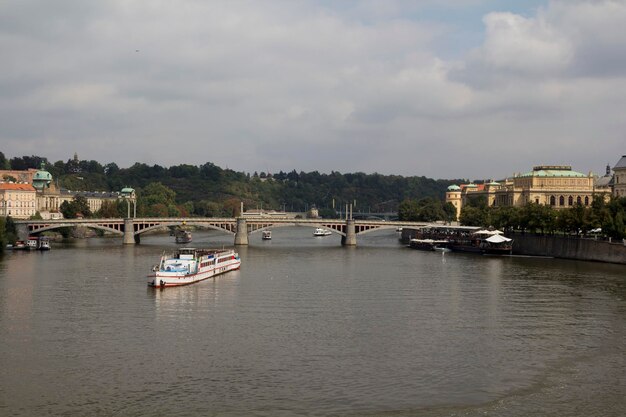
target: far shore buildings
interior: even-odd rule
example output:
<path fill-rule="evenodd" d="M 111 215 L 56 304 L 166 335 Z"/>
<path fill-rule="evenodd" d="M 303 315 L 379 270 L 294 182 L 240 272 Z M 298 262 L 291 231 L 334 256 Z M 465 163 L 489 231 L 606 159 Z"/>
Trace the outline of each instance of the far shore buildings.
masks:
<path fill-rule="evenodd" d="M 469 183 L 449 186 L 446 195 L 446 202 L 450 202 L 455 206 L 458 220 L 462 208 L 470 198 L 484 197 L 489 206 L 523 206 L 529 203 L 548 205 L 556 209 L 561 209 L 571 207 L 577 204 L 589 206 L 593 200 L 594 195 L 602 194 L 607 198 L 612 194 L 616 196 L 626 196 L 626 156 L 623 156 L 617 164 L 613 167 L 614 175 L 611 175 L 611 168 L 607 165 L 607 173 L 602 177 L 597 177 L 591 173 L 585 174 L 572 170 L 571 166 L 561 165 L 547 165 L 535 166 L 532 171 L 499 181 L 491 181 L 480 184 Z"/>
<path fill-rule="evenodd" d="M 36 192 L 35 188 L 31 184 L 25 183 L 14 183 L 0 182 L 0 216 L 5 217 L 9 216 L 20 219 L 27 219 L 34 215 L 37 211 Z"/>
<path fill-rule="evenodd" d="M 85 197 L 91 211 L 94 212 L 100 209 L 105 201 L 115 202 L 120 198 L 129 198 L 134 199 L 134 189 L 125 189 L 120 192 L 100 192 L 72 191 L 59 188 L 53 183 L 51 174 L 42 166 L 40 170 L 30 169 L 26 171 L 14 171 L 0 170 L 0 179 L 12 178 L 18 181 L 0 181 L 0 216 L 5 217 L 9 216 L 16 219 L 27 219 L 39 212 L 43 219 L 59 219 L 63 217 L 59 210 L 64 201 L 70 202 L 77 196 Z"/>
<path fill-rule="evenodd" d="M 614 173 L 613 190 L 614 195 L 621 197 L 626 197 L 626 155 L 623 155 L 616 165 L 613 168 Z"/>

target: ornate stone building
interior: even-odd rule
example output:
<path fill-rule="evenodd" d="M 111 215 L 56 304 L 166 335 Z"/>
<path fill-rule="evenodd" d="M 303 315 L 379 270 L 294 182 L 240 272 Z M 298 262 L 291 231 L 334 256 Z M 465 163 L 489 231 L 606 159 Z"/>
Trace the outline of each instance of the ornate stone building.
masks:
<path fill-rule="evenodd" d="M 619 197 L 626 197 L 626 155 L 623 155 L 616 165 L 613 168 L 614 173 L 613 184 L 613 195 Z"/>
<path fill-rule="evenodd" d="M 0 171 L 0 174 L 9 175 L 14 178 L 30 178 L 29 183 L 20 183 L 0 182 L 0 215 L 23 219 L 27 219 L 38 212 L 44 219 L 61 218 L 60 207 L 65 201 L 72 202 L 76 196 L 84 196 L 91 211 L 95 212 L 101 208 L 104 201 L 117 201 L 122 195 L 118 192 L 99 192 L 73 191 L 57 188 L 53 181 L 50 173 L 46 171 L 43 163 L 40 170 L 31 169 L 27 171 Z M 131 198 L 134 202 L 135 196 L 133 189 L 124 189 L 133 191 L 130 197 L 123 193 L 124 198 Z"/>
<path fill-rule="evenodd" d="M 567 208 L 579 204 L 587 206 L 591 204 L 594 194 L 599 193 L 595 189 L 595 177 L 591 172 L 587 175 L 572 170 L 570 166 L 535 166 L 532 171 L 524 174 L 518 174 L 499 182 L 487 182 L 483 184 L 473 184 L 473 183 L 449 186 L 446 195 L 446 201 L 452 203 L 457 209 L 457 220 L 463 206 L 470 198 L 479 197 L 484 197 L 489 206 L 523 206 L 529 203 L 549 205 L 557 209 Z M 626 172 L 624 181 L 626 186 Z"/>
<path fill-rule="evenodd" d="M 23 183 L 18 183 L 0 182 L 0 216 L 5 217 L 9 216 L 18 219 L 27 219 L 36 213 L 36 190 L 32 185 Z"/>

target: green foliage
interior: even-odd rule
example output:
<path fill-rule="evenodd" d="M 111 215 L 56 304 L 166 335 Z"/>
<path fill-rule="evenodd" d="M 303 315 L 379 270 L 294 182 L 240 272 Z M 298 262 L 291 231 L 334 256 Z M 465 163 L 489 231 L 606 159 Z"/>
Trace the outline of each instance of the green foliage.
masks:
<path fill-rule="evenodd" d="M 546 233 L 553 233 L 557 231 L 567 234 L 587 234 L 591 229 L 601 228 L 604 235 L 618 239 L 626 238 L 626 198 L 613 198 L 607 204 L 602 196 L 595 196 L 590 206 L 585 206 L 578 204 L 565 209 L 558 210 L 549 206 L 532 203 L 522 207 L 490 207 L 480 204 L 470 204 L 463 207 L 460 218 L 460 224 L 486 227 L 491 226 L 501 229 Z"/>
<path fill-rule="evenodd" d="M 3 152 L 0 152 L 0 170 L 6 170 L 10 169 L 10 164 L 9 160 L 7 160 Z"/>
<path fill-rule="evenodd" d="M 318 212 L 319 216 L 324 219 L 337 219 L 338 215 L 337 211 L 331 208 L 322 208 L 318 210 Z"/>
<path fill-rule="evenodd" d="M 87 200 L 84 196 L 78 195 L 71 201 L 64 201 L 60 206 L 60 210 L 64 217 L 70 219 L 77 218 L 79 214 L 86 218 L 93 216 L 88 204 Z"/>
<path fill-rule="evenodd" d="M 159 182 L 152 182 L 138 192 L 138 199 L 137 203 L 138 211 L 142 216 L 153 217 L 175 217 L 180 216 L 180 211 L 176 205 L 175 200 L 176 194 L 173 190 Z"/>
<path fill-rule="evenodd" d="M 79 160 L 72 157 L 64 161 L 60 161 L 45 166 L 58 186 L 73 191 L 118 191 L 127 186 L 135 188 L 139 195 L 138 215 L 153 213 L 187 213 L 199 216 L 218 216 L 231 215 L 239 210 L 239 204 L 243 201 L 246 207 L 293 211 L 304 211 L 313 205 L 330 217 L 341 207 L 356 201 L 355 211 L 370 212 L 397 212 L 402 201 L 430 198 L 436 200 L 443 200 L 447 186 L 456 181 L 430 179 L 422 176 L 406 177 L 394 175 L 368 174 L 360 172 L 343 174 L 335 171 L 330 173 L 293 171 L 273 174 L 262 172 L 254 178 L 249 174 L 221 168 L 210 162 L 198 166 L 183 164 L 167 168 L 156 165 L 137 163 L 128 168 L 120 168 L 114 163 L 102 164 L 96 161 Z M 174 199 L 149 201 L 146 189 L 151 183 L 158 183 L 174 192 Z M 39 167 L 39 163 L 47 158 L 32 156 L 11 159 L 10 164 L 18 168 Z M 421 207 L 420 218 L 441 217 L 440 207 Z M 164 207 L 151 208 L 153 204 L 164 204 Z"/>
<path fill-rule="evenodd" d="M 30 219 L 33 220 L 43 220 L 43 218 L 38 210 L 34 215 L 30 216 Z"/>
<path fill-rule="evenodd" d="M 6 246 L 8 242 L 7 238 L 6 225 L 6 221 L 4 217 L 0 217 L 0 254 L 4 251 Z M 4 155 L 0 155 L 2 157 L 4 157 Z"/>
<path fill-rule="evenodd" d="M 114 201 L 104 201 L 101 207 L 94 215 L 95 217 L 100 218 L 125 218 L 128 214 L 128 210 L 127 206 L 128 202 L 124 200 L 119 199 Z"/>
<path fill-rule="evenodd" d="M 0 218 L 3 221 L 0 225 L 0 239 L 2 242 L 2 248 L 3 250 L 8 243 L 14 244 L 17 239 L 17 229 L 13 219 L 10 215 L 4 218 Z"/>
<path fill-rule="evenodd" d="M 444 202 L 441 200 L 428 197 L 418 200 L 407 199 L 400 203 L 398 210 L 399 219 L 403 221 L 422 221 L 426 222 L 445 221 L 451 221 L 456 216 L 456 210 L 452 204 Z"/>
<path fill-rule="evenodd" d="M 484 226 L 489 224 L 489 212 L 488 208 L 482 208 L 470 206 L 464 206 L 461 211 L 459 219 L 460 224 L 466 226 Z"/>

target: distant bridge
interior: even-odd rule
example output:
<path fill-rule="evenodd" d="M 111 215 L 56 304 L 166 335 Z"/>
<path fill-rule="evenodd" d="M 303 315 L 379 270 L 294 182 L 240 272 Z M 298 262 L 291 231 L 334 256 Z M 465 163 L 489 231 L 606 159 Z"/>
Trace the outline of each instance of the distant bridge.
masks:
<path fill-rule="evenodd" d="M 15 221 L 19 236 L 24 239 L 30 234 L 38 234 L 43 232 L 60 228 L 81 226 L 104 231 L 122 236 L 124 244 L 135 244 L 140 242 L 140 235 L 152 231 L 166 227 L 185 226 L 193 226 L 217 230 L 234 235 L 234 245 L 248 245 L 248 235 L 267 229 L 286 226 L 299 225 L 317 228 L 325 228 L 341 236 L 342 245 L 356 246 L 356 235 L 384 229 L 396 229 L 400 227 L 425 227 L 428 223 L 375 220 L 361 220 L 345 219 L 341 220 L 319 219 L 269 218 L 265 217 L 227 218 L 193 218 L 135 218 L 87 219 L 33 220 L 25 220 Z"/>

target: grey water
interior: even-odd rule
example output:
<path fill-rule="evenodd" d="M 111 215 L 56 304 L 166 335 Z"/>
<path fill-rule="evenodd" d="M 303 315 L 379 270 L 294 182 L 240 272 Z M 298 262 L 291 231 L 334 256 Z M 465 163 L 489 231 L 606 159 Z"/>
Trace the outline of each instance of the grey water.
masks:
<path fill-rule="evenodd" d="M 626 266 L 540 258 L 499 257 L 414 251 L 399 243 L 395 232 L 378 232 L 358 237 L 357 248 L 341 247 L 338 235 L 314 238 L 309 227 L 274 228 L 271 241 L 262 241 L 260 235 L 251 235 L 249 247 L 239 247 L 242 269 L 189 286 L 156 290 L 147 287 L 147 275 L 164 250 L 176 248 L 173 237 L 162 235 L 145 236 L 139 246 L 122 246 L 120 238 L 98 238 L 55 243 L 49 253 L 6 253 L 0 260 L 0 416 L 468 416 L 622 416 L 626 407 Z M 232 237 L 215 231 L 195 231 L 193 247 L 232 247 Z"/>

